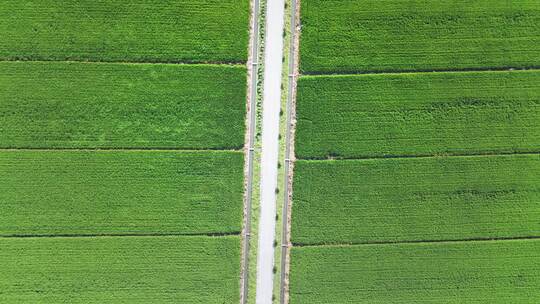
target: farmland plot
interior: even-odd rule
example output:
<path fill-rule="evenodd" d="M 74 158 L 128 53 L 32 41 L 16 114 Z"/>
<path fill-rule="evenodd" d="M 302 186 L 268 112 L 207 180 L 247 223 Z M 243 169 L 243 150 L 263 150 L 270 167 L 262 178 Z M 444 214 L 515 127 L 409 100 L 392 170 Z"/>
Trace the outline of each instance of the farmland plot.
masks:
<path fill-rule="evenodd" d="M 172 148 L 195 149 L 199 148 L 228 149 L 243 147 L 245 123 L 245 68 L 211 65 L 116 64 L 104 64 L 49 62 L 1 62 L 0 67 L 0 148 Z"/>
<path fill-rule="evenodd" d="M 66 0 L 62 1 L 50 0 L 3 0 L 0 12 L 0 36 L 2 40 L 0 47 L 0 60 L 63 60 L 86 61 L 161 62 L 190 63 L 199 62 L 230 62 L 239 63 L 247 61 L 249 0 L 192 0 L 172 1 L 150 0 L 123 1 L 111 0 Z"/>
<path fill-rule="evenodd" d="M 31 0 L 25 1 L 5 0 L 0 5 L 0 206 L 0 303 L 157 303 L 198 303 L 218 304 L 239 302 L 242 215 L 243 211 L 243 155 L 246 108 L 246 67 L 249 33 L 250 0 L 190 0 L 170 1 L 148 0 L 119 1 L 111 0 Z"/>
<path fill-rule="evenodd" d="M 328 304 L 362 303 L 377 304 L 433 303 L 448 304 L 475 303 L 511 304 L 535 304 L 540 302 L 540 240 L 515 240 L 503 241 L 371 245 L 292 248 L 291 259 L 291 304 Z"/>
<path fill-rule="evenodd" d="M 140 234 L 172 234 L 239 233 L 241 229 L 243 186 L 243 154 L 239 152 L 108 151 L 19 151 L 0 152 L 0 201 L 2 205 L 0 216 L 0 235 Z"/>
<path fill-rule="evenodd" d="M 302 77 L 298 83 L 296 153 L 299 158 L 325 158 L 329 157 L 350 158 L 383 157 L 390 156 L 491 154 L 498 153 L 532 152 L 540 150 L 540 71 L 502 71 L 495 72 L 427 73 Z"/>
<path fill-rule="evenodd" d="M 302 31 L 300 53 L 301 57 L 300 68 L 303 74 L 376 72 L 387 71 L 417 71 L 519 68 L 538 67 L 538 59 L 540 55 L 540 2 L 536 0 L 455 0 L 449 1 L 427 0 L 304 0 L 301 7 Z"/>
<path fill-rule="evenodd" d="M 413 158 L 378 160 L 319 161 L 300 161 L 296 162 L 292 234 L 292 242 L 303 244 L 338 243 L 356 243 L 493 238 L 540 236 L 540 155 L 518 155 L 509 156 L 426 158 Z"/>
<path fill-rule="evenodd" d="M 540 126 L 540 2 L 532 0 L 452 0 L 301 0 L 300 76 L 297 83 L 294 175 L 291 230 L 292 243 L 289 279 L 289 303 L 332 304 L 408 304 L 419 303 L 454 304 L 468 303 L 535 304 L 540 302 Z"/>
<path fill-rule="evenodd" d="M 0 268 L 2 272 L 0 279 L 0 303 L 71 303 L 75 304 L 130 303 L 136 304 L 199 303 L 218 304 L 239 302 L 240 237 L 187 237 L 161 236 L 163 237 L 39 238 L 0 238 Z"/>

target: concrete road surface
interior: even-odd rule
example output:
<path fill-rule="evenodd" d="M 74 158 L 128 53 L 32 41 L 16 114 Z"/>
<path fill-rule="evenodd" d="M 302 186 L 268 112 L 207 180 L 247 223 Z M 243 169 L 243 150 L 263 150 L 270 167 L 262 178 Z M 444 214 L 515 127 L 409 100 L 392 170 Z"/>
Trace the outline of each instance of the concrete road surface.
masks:
<path fill-rule="evenodd" d="M 283 48 L 284 10 L 284 0 L 268 0 L 266 17 L 265 60 L 263 101 L 262 141 L 261 164 L 261 200 L 259 228 L 257 272 L 256 304 L 272 304 L 274 252 L 276 204 L 277 170 L 279 145 L 278 141 L 279 131 L 279 122 Z"/>

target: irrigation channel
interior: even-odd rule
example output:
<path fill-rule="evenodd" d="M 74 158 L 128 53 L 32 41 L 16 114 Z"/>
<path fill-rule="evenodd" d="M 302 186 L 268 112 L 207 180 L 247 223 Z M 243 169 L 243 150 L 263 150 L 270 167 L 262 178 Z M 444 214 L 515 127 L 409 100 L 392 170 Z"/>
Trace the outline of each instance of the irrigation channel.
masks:
<path fill-rule="evenodd" d="M 261 172 L 261 191 L 257 269 L 256 304 L 271 304 L 273 291 L 274 246 L 276 221 L 276 197 L 279 143 L 279 128 L 281 101 L 281 96 L 283 45 L 284 15 L 285 6 L 284 0 L 267 0 L 265 44 L 265 58 L 262 131 Z"/>

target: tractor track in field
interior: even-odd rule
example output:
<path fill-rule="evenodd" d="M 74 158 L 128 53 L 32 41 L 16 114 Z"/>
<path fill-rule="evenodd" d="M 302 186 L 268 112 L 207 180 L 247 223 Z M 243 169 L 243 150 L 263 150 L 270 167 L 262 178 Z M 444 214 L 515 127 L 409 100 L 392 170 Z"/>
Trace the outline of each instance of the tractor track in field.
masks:
<path fill-rule="evenodd" d="M 0 148 L 0 151 L 4 152 L 23 151 L 47 152 L 51 151 L 52 152 L 56 151 L 61 152 L 65 151 L 74 152 L 112 152 L 110 151 L 119 152 L 177 152 L 181 153 L 200 152 L 242 152 L 244 149 L 227 149 L 213 148 L 197 149 L 175 148 L 146 148 L 136 147 L 132 148 L 128 147 L 116 148 L 103 147 L 91 148 L 72 148 L 68 147 L 54 148 L 28 147 L 20 147 L 15 148 L 13 147 L 11 148 Z"/>
<path fill-rule="evenodd" d="M 164 65 L 187 66 L 222 66 L 241 67 L 245 67 L 246 63 L 245 61 L 192 61 L 194 62 L 186 61 L 127 61 L 85 60 L 67 59 L 63 60 L 59 59 L 34 59 L 22 58 L 4 59 L 0 58 L 0 63 L 34 63 L 38 64 L 40 63 L 44 64 L 53 63 L 76 64 L 91 64 L 114 65 Z"/>
<path fill-rule="evenodd" d="M 455 73 L 467 73 L 482 72 L 486 73 L 501 72 L 505 72 L 536 71 L 540 69 L 540 66 L 519 67 L 511 66 L 505 66 L 501 67 L 482 67 L 454 69 L 420 69 L 398 70 L 365 71 L 351 71 L 343 70 L 345 71 L 323 73 L 311 72 L 303 72 L 301 76 L 308 77 L 332 77 L 355 76 L 384 75 L 418 74 L 432 74 Z"/>
<path fill-rule="evenodd" d="M 457 153 L 435 154 L 426 154 L 404 155 L 384 155 L 380 156 L 352 157 L 340 157 L 312 158 L 298 158 L 297 160 L 312 162 L 339 161 L 363 161 L 386 160 L 420 159 L 445 158 L 470 158 L 493 157 L 508 156 L 531 155 L 540 155 L 540 151 L 514 151 L 510 152 L 504 152 L 482 153 Z"/>
<path fill-rule="evenodd" d="M 438 239 L 415 240 L 389 241 L 373 241 L 369 242 L 349 243 L 311 243 L 307 244 L 299 243 L 293 243 L 293 246 L 298 248 L 315 247 L 345 247 L 360 246 L 383 245 L 393 245 L 416 244 L 435 244 L 440 243 L 444 244 L 451 243 L 478 242 L 488 242 L 511 241 L 536 240 L 540 240 L 540 236 L 518 236 L 514 237 L 490 237 L 480 238 L 482 237 L 475 238 L 453 239 L 444 239 L 436 240 Z"/>
<path fill-rule="evenodd" d="M 71 234 L 67 233 L 61 234 L 18 234 L 0 235 L 0 239 L 30 238 L 90 238 L 113 237 L 125 237 L 123 238 L 132 237 L 217 237 L 240 236 L 240 232 L 227 232 L 205 233 L 169 233 L 163 232 L 165 233 L 106 233 L 84 234 L 85 233 Z"/>

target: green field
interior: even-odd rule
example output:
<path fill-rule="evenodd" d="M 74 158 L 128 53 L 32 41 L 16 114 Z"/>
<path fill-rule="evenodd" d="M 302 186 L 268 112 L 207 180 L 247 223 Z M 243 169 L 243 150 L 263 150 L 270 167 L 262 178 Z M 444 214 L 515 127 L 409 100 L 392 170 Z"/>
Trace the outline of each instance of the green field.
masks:
<path fill-rule="evenodd" d="M 240 148 L 244 145 L 246 85 L 246 69 L 242 67 L 207 65 L 121 64 L 102 64 L 50 62 L 1 62 L 0 67 L 0 148 L 172 148 L 195 149 L 199 148 L 224 149 Z"/>
<path fill-rule="evenodd" d="M 396 304 L 428 303 L 447 304 L 478 303 L 503 304 L 535 304 L 540 302 L 540 240 L 522 240 L 520 241 L 504 241 L 371 245 L 336 247 L 301 247 L 292 249 L 290 285 L 291 289 L 290 304 L 339 304 L 343 303 Z"/>
<path fill-rule="evenodd" d="M 0 253 L 0 303 L 160 304 L 173 303 L 213 304 L 240 303 L 241 249 L 244 206 L 244 161 L 247 67 L 251 0 L 139 0 L 127 1 L 105 0 L 5 0 L 0 3 Z"/>
<path fill-rule="evenodd" d="M 540 103 L 540 1 L 534 0 L 301 0 L 300 73 L 296 94 L 295 154 L 291 230 L 291 255 L 289 281 L 290 304 L 411 304 L 415 303 L 450 304 L 540 304 Z"/>
<path fill-rule="evenodd" d="M 519 68 L 538 67 L 540 54 L 540 0 L 454 0 L 450 1 L 432 0 L 304 0 L 301 4 L 302 27 L 300 53 L 301 59 L 300 69 L 303 74 L 340 73 L 353 73 L 389 71 L 416 71 L 482 69 Z"/>
<path fill-rule="evenodd" d="M 411 158 L 379 160 L 297 161 L 295 167 L 292 220 L 292 242 L 298 244 L 344 243 L 361 243 L 432 240 L 454 240 L 484 238 L 498 238 L 540 236 L 540 154 L 528 155 L 471 157 Z"/>
<path fill-rule="evenodd" d="M 198 303 L 218 304 L 239 302 L 240 248 L 240 241 L 238 237 L 221 237 L 217 238 L 199 237 L 105 237 L 97 238 L 90 237 L 86 238 L 0 238 L 0 302 L 12 304 L 33 303 L 37 304 L 62 303 L 84 304 L 123 303 L 157 304 L 176 303 Z"/>
<path fill-rule="evenodd" d="M 296 151 L 298 158 L 354 158 L 450 154 L 455 155 L 531 152 L 540 150 L 540 71 L 502 71 L 500 72 L 420 73 L 303 77 L 298 81 Z"/>
<path fill-rule="evenodd" d="M 27 151 L 16 150 L 0 152 L 0 200 L 2 207 L 0 218 L 0 235 L 133 234 L 168 234 L 239 233 L 242 225 L 243 177 L 243 154 L 239 152 L 110 151 Z"/>
<path fill-rule="evenodd" d="M 86 61 L 173 62 L 191 63 L 196 62 L 229 62 L 238 63 L 247 61 L 249 0 L 184 0 L 180 1 L 140 0 L 134 1 L 94 0 L 3 0 L 0 12 L 0 36 L 2 40 L 0 47 L 0 60 L 63 60 Z"/>

